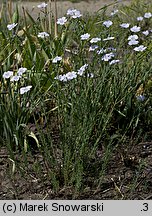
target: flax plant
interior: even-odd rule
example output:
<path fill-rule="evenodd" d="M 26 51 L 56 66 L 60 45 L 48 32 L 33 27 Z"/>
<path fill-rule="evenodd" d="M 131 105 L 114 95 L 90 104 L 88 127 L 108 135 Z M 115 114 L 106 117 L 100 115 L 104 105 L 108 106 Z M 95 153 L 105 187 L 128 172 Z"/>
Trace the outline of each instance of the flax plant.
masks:
<path fill-rule="evenodd" d="M 151 114 L 152 93 L 151 88 L 151 31 L 150 27 L 152 16 L 146 4 L 143 12 L 137 9 L 137 1 L 133 2 L 132 6 L 121 7 L 109 14 L 105 12 L 108 7 L 103 7 L 93 16 L 85 16 L 75 9 L 69 9 L 64 17 L 57 18 L 57 2 L 54 0 L 55 14 L 50 11 L 53 5 L 51 0 L 48 4 L 40 5 L 40 10 L 37 21 L 23 7 L 23 16 L 19 15 L 19 11 L 17 7 L 13 14 L 10 3 L 9 10 L 9 20 L 5 20 L 1 15 L 1 31 L 0 38 L 2 42 L 0 49 L 0 118 L 0 137 L 12 152 L 14 144 L 22 147 L 27 154 L 29 149 L 28 137 L 32 137 L 37 145 L 38 152 L 42 155 L 48 178 L 53 189 L 57 191 L 62 187 L 73 186 L 75 194 L 84 188 L 86 176 L 91 178 L 93 187 L 99 189 L 106 174 L 108 166 L 114 151 L 118 150 L 121 145 L 127 145 L 129 140 L 139 140 L 139 135 L 148 133 L 147 126 L 150 126 L 152 121 Z M 26 68 L 27 70 L 18 82 L 13 82 L 5 76 L 3 72 L 12 71 L 15 76 L 20 68 Z M 44 180 L 43 170 L 37 162 L 34 168 L 35 172 Z M 34 125 L 34 132 L 30 130 L 31 118 Z"/>

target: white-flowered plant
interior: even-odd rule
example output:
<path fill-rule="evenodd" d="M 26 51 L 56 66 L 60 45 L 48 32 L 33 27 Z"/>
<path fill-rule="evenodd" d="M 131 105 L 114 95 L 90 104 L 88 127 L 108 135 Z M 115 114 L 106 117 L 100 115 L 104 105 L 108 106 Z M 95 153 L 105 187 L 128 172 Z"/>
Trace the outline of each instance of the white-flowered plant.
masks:
<path fill-rule="evenodd" d="M 42 9 L 47 7 L 47 4 L 44 2 L 36 6 L 40 9 Z"/>
<path fill-rule="evenodd" d="M 120 61 L 119 59 L 118 59 L 114 60 L 113 60 L 108 63 L 111 65 L 121 62 Z"/>
<path fill-rule="evenodd" d="M 3 77 L 5 79 L 9 79 L 9 77 L 11 82 L 15 81 L 19 81 L 19 80 L 23 74 L 24 73 L 27 71 L 27 68 L 22 67 L 20 68 L 19 68 L 16 75 L 15 76 L 13 71 L 10 71 L 4 72 Z"/>
<path fill-rule="evenodd" d="M 66 74 L 62 74 L 64 75 L 59 75 L 54 78 L 56 80 L 58 80 L 62 82 L 62 81 L 65 82 L 67 81 Z"/>
<path fill-rule="evenodd" d="M 81 40 L 85 40 L 89 39 L 90 35 L 91 34 L 87 33 L 85 34 L 84 34 L 80 36 L 81 38 Z"/>
<path fill-rule="evenodd" d="M 13 77 L 13 71 L 8 71 L 3 73 L 3 78 L 5 79 L 9 79 L 12 75 Z"/>
<path fill-rule="evenodd" d="M 73 71 L 71 72 L 69 72 L 65 74 L 56 76 L 54 79 L 65 82 L 73 79 L 77 78 L 77 72 Z"/>
<path fill-rule="evenodd" d="M 67 22 L 67 18 L 65 17 L 60 17 L 62 18 L 58 18 L 57 23 L 57 24 L 62 25 L 63 25 Z"/>
<path fill-rule="evenodd" d="M 75 19 L 78 18 L 80 18 L 82 15 L 80 11 L 76 9 L 68 9 L 67 11 L 67 15 L 68 15 Z"/>
<path fill-rule="evenodd" d="M 67 80 L 71 80 L 77 78 L 77 72 L 73 71 L 72 72 L 68 72 L 66 75 Z"/>
<path fill-rule="evenodd" d="M 152 13 L 150 12 L 148 12 L 144 14 L 144 18 L 148 18 L 147 19 L 152 17 Z"/>
<path fill-rule="evenodd" d="M 119 12 L 119 10 L 117 9 L 113 11 L 112 11 L 110 15 L 113 16 Z"/>
<path fill-rule="evenodd" d="M 21 95 L 29 91 L 30 91 L 31 87 L 32 88 L 31 84 L 30 86 L 22 87 L 20 89 L 20 93 Z"/>
<path fill-rule="evenodd" d="M 77 72 L 78 75 L 82 76 L 83 75 L 85 71 L 88 66 L 88 64 L 86 64 L 82 66 Z"/>
<path fill-rule="evenodd" d="M 119 27 L 125 28 L 129 28 L 130 24 L 128 23 L 123 23 L 119 25 L 121 26 Z"/>
<path fill-rule="evenodd" d="M 148 30 L 141 32 L 146 36 L 150 35 L 149 34 L 149 31 Z"/>
<path fill-rule="evenodd" d="M 133 34 L 135 35 L 130 35 L 128 38 L 128 40 L 137 40 L 138 39 L 138 35 L 137 35 Z"/>
<path fill-rule="evenodd" d="M 137 17 L 137 21 L 142 21 L 144 18 L 142 16 L 138 16 L 140 17 Z"/>
<path fill-rule="evenodd" d="M 105 21 L 104 20 L 103 25 L 108 28 L 114 23 L 110 20 L 106 20 L 108 21 Z"/>
<path fill-rule="evenodd" d="M 19 76 L 23 76 L 21 75 L 27 71 L 27 68 L 22 67 L 18 69 L 17 74 Z"/>
<path fill-rule="evenodd" d="M 10 31 L 15 28 L 18 24 L 19 23 L 11 23 L 13 24 L 8 24 L 7 27 L 8 30 Z"/>
<path fill-rule="evenodd" d="M 136 26 L 132 26 L 134 27 L 130 28 L 131 31 L 137 33 L 135 32 L 139 32 L 141 28 L 142 27 Z"/>
<path fill-rule="evenodd" d="M 139 41 L 132 39 L 133 40 L 129 40 L 128 45 L 136 45 L 140 42 Z"/>
<path fill-rule="evenodd" d="M 22 77 L 16 75 L 14 76 L 12 76 L 10 80 L 12 82 L 17 81 L 15 82 L 20 81 L 18 80 Z"/>
<path fill-rule="evenodd" d="M 92 45 L 89 47 L 89 51 L 94 51 L 99 48 L 98 45 Z"/>
<path fill-rule="evenodd" d="M 81 66 L 80 70 L 79 68 L 77 72 L 74 71 L 66 73 L 66 74 L 56 76 L 54 79 L 57 80 L 64 82 L 66 82 L 74 79 L 77 78 L 78 75 L 81 76 L 83 75 L 85 71 L 88 66 L 88 64 L 83 64 L 85 65 Z M 90 77 L 93 77 L 92 73 L 91 75 L 90 73 Z"/>
<path fill-rule="evenodd" d="M 105 54 L 102 58 L 103 61 L 107 61 L 112 60 L 110 59 L 114 57 L 114 53 L 110 52 L 112 53 L 109 53 Z"/>
<path fill-rule="evenodd" d="M 140 96 L 136 96 L 137 100 L 143 102 L 145 100 L 145 96 L 143 95 L 138 95 Z"/>
<path fill-rule="evenodd" d="M 142 45 L 139 46 L 134 48 L 135 51 L 139 52 L 143 52 L 147 47 L 146 47 Z"/>
<path fill-rule="evenodd" d="M 52 61 L 52 63 L 56 63 L 62 60 L 62 57 L 60 56 L 56 56 Z"/>
<path fill-rule="evenodd" d="M 115 37 L 109 37 L 111 36 L 108 37 L 102 40 L 105 41 L 113 40 Z"/>
<path fill-rule="evenodd" d="M 101 38 L 95 37 L 97 38 L 92 38 L 90 41 L 90 43 L 98 43 L 96 42 L 101 41 Z"/>
<path fill-rule="evenodd" d="M 40 32 L 38 35 L 39 38 L 44 38 L 49 37 L 49 34 L 46 32 Z"/>
<path fill-rule="evenodd" d="M 93 73 L 89 73 L 88 72 L 87 77 L 92 78 L 94 77 L 94 74 Z"/>
<path fill-rule="evenodd" d="M 99 50 L 97 50 L 97 54 L 99 55 L 104 53 L 107 52 L 107 49 L 102 48 Z"/>

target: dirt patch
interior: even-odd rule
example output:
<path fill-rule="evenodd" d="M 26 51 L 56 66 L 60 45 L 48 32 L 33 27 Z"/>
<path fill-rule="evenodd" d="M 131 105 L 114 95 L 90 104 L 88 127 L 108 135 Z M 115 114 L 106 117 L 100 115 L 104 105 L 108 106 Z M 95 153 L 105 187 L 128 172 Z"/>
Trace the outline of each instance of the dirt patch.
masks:
<path fill-rule="evenodd" d="M 81 11 L 83 14 L 88 13 L 92 14 L 93 13 L 97 11 L 101 8 L 106 5 L 112 4 L 113 2 L 113 6 L 115 5 L 125 4 L 129 4 L 131 0 L 127 0 L 119 1 L 119 3 L 118 4 L 114 4 L 115 1 L 113 0 L 95 0 L 91 1 L 87 0 L 89 1 L 82 1 L 77 3 L 73 3 L 68 1 L 61 1 L 57 2 L 58 12 L 58 17 L 64 16 L 67 10 L 67 9 L 71 8 L 75 8 Z M 35 17 L 37 17 L 39 13 L 40 10 L 37 8 L 38 2 L 33 2 L 21 1 L 23 2 L 19 3 L 18 4 L 20 8 L 25 7 L 30 13 L 31 14 Z M 53 2 L 51 8 L 54 13 L 54 4 Z"/>
<path fill-rule="evenodd" d="M 126 150 L 126 146 L 120 146 L 115 149 L 108 164 L 102 179 L 100 183 L 96 184 L 97 179 L 95 177 L 99 170 L 101 169 L 102 163 L 101 164 L 102 156 L 106 153 L 103 151 L 99 151 L 97 155 L 97 159 L 95 161 L 91 161 L 87 168 L 88 171 L 85 173 L 82 191 L 74 195 L 74 188 L 70 187 L 60 186 L 59 191 L 53 193 L 51 182 L 48 177 L 48 171 L 45 165 L 44 161 L 42 157 L 39 153 L 35 153 L 31 158 L 30 154 L 27 158 L 26 167 L 20 166 L 20 173 L 16 168 L 14 174 L 12 174 L 13 164 L 5 148 L 0 149 L 0 200 L 15 199 L 84 199 L 101 199 L 105 200 L 112 199 L 127 199 L 132 200 L 137 199 L 151 199 L 152 197 L 152 142 L 148 142 L 142 143 L 142 142 L 137 145 L 130 144 Z M 39 175 L 34 172 L 33 167 L 37 164 L 41 165 L 42 169 Z M 18 160 L 22 160 L 23 156 L 19 156 L 19 152 L 16 156 Z M 60 181 L 61 185 L 63 185 L 61 179 Z"/>

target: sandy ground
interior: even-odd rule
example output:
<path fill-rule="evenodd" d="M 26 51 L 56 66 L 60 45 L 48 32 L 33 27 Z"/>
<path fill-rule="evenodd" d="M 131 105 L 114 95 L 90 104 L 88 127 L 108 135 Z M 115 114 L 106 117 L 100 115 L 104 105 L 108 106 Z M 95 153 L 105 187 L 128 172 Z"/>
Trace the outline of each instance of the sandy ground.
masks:
<path fill-rule="evenodd" d="M 97 0 L 91 1 L 87 0 L 89 1 L 83 1 L 78 3 L 74 3 L 67 1 L 61 1 L 57 2 L 58 12 L 58 17 L 64 16 L 67 10 L 67 9 L 71 8 L 75 8 L 79 10 L 84 14 L 88 12 L 91 13 L 93 13 L 97 11 L 101 8 L 106 5 L 108 5 L 115 2 L 114 0 Z M 29 1 L 31 2 L 23 1 L 20 3 L 17 4 L 19 5 L 21 9 L 23 5 L 30 13 L 32 15 L 35 17 L 37 16 L 39 11 L 40 11 L 37 7 L 38 4 L 40 4 L 40 2 L 35 2 Z M 116 5 L 121 4 L 127 4 L 132 0 L 119 0 L 119 3 Z M 54 3 L 52 3 L 52 11 L 54 11 Z M 42 0 L 41 2 L 43 2 Z"/>

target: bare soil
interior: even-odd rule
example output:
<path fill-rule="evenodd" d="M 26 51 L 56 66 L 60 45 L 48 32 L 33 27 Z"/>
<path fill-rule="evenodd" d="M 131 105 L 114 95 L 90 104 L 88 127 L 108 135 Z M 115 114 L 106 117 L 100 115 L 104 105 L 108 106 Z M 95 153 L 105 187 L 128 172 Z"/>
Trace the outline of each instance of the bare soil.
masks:
<path fill-rule="evenodd" d="M 103 176 L 100 183 L 96 184 L 98 172 L 101 168 L 102 164 L 102 158 L 105 154 L 104 150 L 98 150 L 96 160 L 92 161 L 88 165 L 84 178 L 82 190 L 78 193 L 74 193 L 74 188 L 70 187 L 65 187 L 63 184 L 62 179 L 60 179 L 60 187 L 58 191 L 54 192 L 52 189 L 51 181 L 48 177 L 48 170 L 40 153 L 36 152 L 31 156 L 30 154 L 27 158 L 26 166 L 19 164 L 20 172 L 18 171 L 17 167 L 14 167 L 6 148 L 2 147 L 0 149 L 0 200 L 22 199 L 36 199 L 40 200 L 45 199 L 78 199 L 113 200 L 119 200 L 124 199 L 133 200 L 152 199 L 152 142 L 142 142 L 135 145 L 132 143 L 128 143 L 128 147 L 124 146 L 118 146 L 111 155 Z M 33 168 L 37 163 L 41 168 L 41 172 L 37 175 Z M 16 157 L 19 162 L 23 160 L 23 155 L 16 153 Z"/>
<path fill-rule="evenodd" d="M 114 0 L 93 0 L 81 1 L 77 3 L 73 3 L 69 1 L 62 1 L 62 0 L 57 2 L 58 12 L 58 17 L 64 16 L 68 8 L 75 8 L 79 10 L 84 14 L 89 13 L 91 14 L 94 13 L 104 6 L 107 5 L 111 4 L 115 2 Z M 32 15 L 35 17 L 37 17 L 39 13 L 40 10 L 37 7 L 38 4 L 40 4 L 40 2 L 30 1 L 23 1 L 20 3 L 17 4 L 20 6 L 21 9 L 23 7 L 27 9 L 30 13 Z M 132 1 L 130 0 L 122 0 L 124 1 L 120 1 L 117 5 L 124 4 L 128 4 Z M 52 3 L 51 10 L 52 8 L 52 12 L 54 12 L 54 3 Z M 116 4 L 112 5 L 114 6 L 115 5 L 116 7 Z"/>

